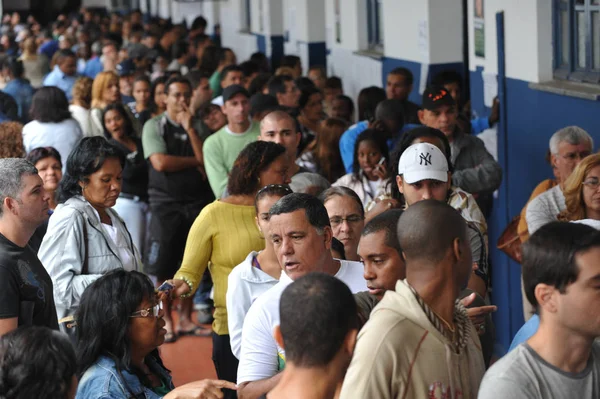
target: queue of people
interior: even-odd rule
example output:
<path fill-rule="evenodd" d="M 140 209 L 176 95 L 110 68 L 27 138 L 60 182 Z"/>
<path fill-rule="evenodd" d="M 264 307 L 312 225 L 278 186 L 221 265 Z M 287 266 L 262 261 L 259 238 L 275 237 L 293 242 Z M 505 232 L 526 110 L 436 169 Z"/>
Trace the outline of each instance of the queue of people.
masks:
<path fill-rule="evenodd" d="M 575 126 L 563 128 L 550 137 L 550 158 L 557 180 L 540 183 L 522 213 L 517 235 L 523 246 L 523 297 L 534 315 L 515 339 L 515 349 L 499 360 L 495 349 L 487 222 L 503 171 L 475 133 L 497 122 L 497 110 L 486 120 L 470 120 L 460 100 L 460 76 L 444 70 L 423 92 L 421 106 L 409 101 L 414 76 L 406 67 L 390 70 L 384 87 L 365 87 L 356 100 L 357 123 L 353 99 L 343 94 L 343 81 L 318 66 L 303 67 L 300 57 L 286 54 L 275 66 L 260 52 L 245 60 L 204 33 L 208 22 L 199 16 L 189 28 L 162 20 L 145 20 L 137 9 L 123 16 L 84 9 L 74 16 L 62 15 L 43 33 L 34 18 L 22 25 L 18 16 L 4 21 L 4 35 L 22 35 L 21 44 L 4 48 L 2 74 L 7 84 L 0 102 L 0 332 L 0 397 L 13 398 L 324 398 L 533 398 L 600 397 L 600 350 L 594 340 L 600 333 L 596 315 L 600 251 L 600 160 L 590 134 Z M 200 380 L 176 387 L 159 350 L 185 336 L 212 338 L 212 359 L 218 380 Z"/>

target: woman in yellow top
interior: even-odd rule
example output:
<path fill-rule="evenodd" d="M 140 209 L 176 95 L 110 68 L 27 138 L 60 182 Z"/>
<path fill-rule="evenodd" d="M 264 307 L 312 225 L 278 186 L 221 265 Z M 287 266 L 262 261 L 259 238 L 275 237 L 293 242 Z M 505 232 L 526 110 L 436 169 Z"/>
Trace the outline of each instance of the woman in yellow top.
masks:
<path fill-rule="evenodd" d="M 250 252 L 264 250 L 264 241 L 255 223 L 256 212 L 254 206 L 254 198 L 261 187 L 273 184 L 287 184 L 291 181 L 288 176 L 289 167 L 283 146 L 270 142 L 257 141 L 249 144 L 241 151 L 231 170 L 227 187 L 228 196 L 214 202 L 203 209 L 192 226 L 188 236 L 181 266 L 171 283 L 174 287 L 173 296 L 190 296 L 196 289 L 208 264 L 214 286 L 213 359 L 219 379 L 236 382 L 238 361 L 231 352 L 226 306 L 226 297 L 229 275 L 232 269 L 243 261 Z"/>

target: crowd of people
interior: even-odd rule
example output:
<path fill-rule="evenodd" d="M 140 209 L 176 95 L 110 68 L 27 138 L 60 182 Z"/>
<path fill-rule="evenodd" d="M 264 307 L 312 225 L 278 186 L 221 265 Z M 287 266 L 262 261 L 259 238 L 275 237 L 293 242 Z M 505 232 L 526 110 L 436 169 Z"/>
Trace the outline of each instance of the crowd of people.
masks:
<path fill-rule="evenodd" d="M 362 88 L 356 102 L 344 93 L 342 80 L 317 65 L 307 67 L 293 54 L 274 61 L 257 52 L 245 61 L 205 32 L 208 22 L 200 16 L 189 26 L 143 15 L 138 9 L 122 15 L 82 9 L 44 27 L 30 16 L 24 24 L 17 13 L 2 18 L 0 100 L 0 398 L 239 398 L 243 399 L 316 398 L 600 398 L 600 314 L 600 158 L 589 133 L 573 125 L 551 134 L 548 155 L 556 178 L 539 183 L 513 229 L 519 247 L 511 255 L 523 264 L 523 305 L 528 319 L 503 358 L 495 350 L 487 223 L 503 171 L 477 134 L 494 127 L 500 113 L 496 102 L 489 117 L 473 119 L 462 97 L 461 75 L 451 70 L 438 73 L 424 91 L 420 106 L 408 100 L 413 88 L 413 74 L 405 67 L 390 70 L 384 87 Z M 161 360 L 160 349 L 183 336 L 212 337 L 212 357 L 218 380 L 203 380 L 175 387 L 168 365 Z"/>

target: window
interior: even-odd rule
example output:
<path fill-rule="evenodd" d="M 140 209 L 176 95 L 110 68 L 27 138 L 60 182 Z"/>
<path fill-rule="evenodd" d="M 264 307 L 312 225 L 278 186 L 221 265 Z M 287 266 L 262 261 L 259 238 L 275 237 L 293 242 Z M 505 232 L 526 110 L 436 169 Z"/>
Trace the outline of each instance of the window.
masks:
<path fill-rule="evenodd" d="M 384 0 L 367 0 L 367 14 L 368 38 L 369 50 L 383 51 L 383 43 L 382 2 Z"/>
<path fill-rule="evenodd" d="M 334 8 L 335 30 L 335 39 L 336 43 L 341 43 L 341 26 L 340 5 L 340 0 L 334 0 Z"/>
<path fill-rule="evenodd" d="M 250 0 L 243 0 L 243 7 L 244 11 L 243 15 L 244 19 L 242 22 L 242 26 L 244 31 L 249 32 L 251 31 L 251 7 Z"/>
<path fill-rule="evenodd" d="M 555 77 L 559 78 L 591 83 L 600 83 L 600 0 L 554 0 L 555 4 L 554 11 L 554 57 Z"/>

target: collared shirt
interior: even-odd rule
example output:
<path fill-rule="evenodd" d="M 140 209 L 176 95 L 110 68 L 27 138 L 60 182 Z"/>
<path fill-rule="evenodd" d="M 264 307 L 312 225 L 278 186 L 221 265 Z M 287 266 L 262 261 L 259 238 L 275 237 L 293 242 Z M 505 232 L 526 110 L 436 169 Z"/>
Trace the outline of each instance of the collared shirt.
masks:
<path fill-rule="evenodd" d="M 103 71 L 103 65 L 100 59 L 100 57 L 94 57 L 87 61 L 87 62 L 84 69 L 83 74 L 84 75 L 93 79 L 101 72 Z"/>
<path fill-rule="evenodd" d="M 72 89 L 75 82 L 77 78 L 77 75 L 69 76 L 65 75 L 60 69 L 57 64 L 52 71 L 48 74 L 44 80 L 43 85 L 46 86 L 55 86 L 59 88 L 64 91 L 66 95 L 68 100 L 71 101 L 72 97 Z"/>
<path fill-rule="evenodd" d="M 257 267 L 253 264 L 259 252 L 252 251 L 243 262 L 234 268 L 228 276 L 228 285 L 226 297 L 226 302 L 228 318 L 228 326 L 232 353 L 239 359 L 241 350 L 242 330 L 245 317 L 252 304 L 262 294 L 278 283 L 278 280 L 272 277 Z"/>

